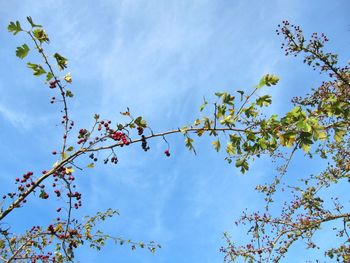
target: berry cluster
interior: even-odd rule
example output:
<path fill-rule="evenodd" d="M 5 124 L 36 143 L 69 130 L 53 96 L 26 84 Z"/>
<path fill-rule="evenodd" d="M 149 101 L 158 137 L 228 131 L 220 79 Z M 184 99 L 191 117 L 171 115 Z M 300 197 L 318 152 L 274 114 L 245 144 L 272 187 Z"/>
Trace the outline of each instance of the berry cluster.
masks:
<path fill-rule="evenodd" d="M 139 126 L 137 127 L 138 133 L 138 135 L 142 135 L 144 131 L 143 127 Z"/>
<path fill-rule="evenodd" d="M 116 141 L 120 141 L 124 144 L 122 145 L 128 145 L 130 144 L 130 140 L 129 142 L 128 138 L 125 133 L 124 133 L 117 131 L 112 131 L 109 136 L 111 138 Z"/>
<path fill-rule="evenodd" d="M 282 34 L 283 35 L 286 42 L 287 43 L 282 43 L 281 48 L 285 50 L 285 55 L 294 54 L 296 57 L 296 54 L 300 52 L 304 47 L 304 45 L 305 39 L 304 39 L 302 31 L 299 26 L 292 25 L 286 20 L 282 22 L 282 26 L 278 24 L 278 29 L 276 30 L 277 34 L 278 35 Z"/>
<path fill-rule="evenodd" d="M 85 129 L 81 129 L 79 130 L 78 139 L 79 139 L 77 143 L 79 144 L 83 143 L 87 141 L 90 135 L 90 133 Z"/>
<path fill-rule="evenodd" d="M 114 152 L 113 151 L 113 156 L 111 157 L 110 162 L 113 164 L 117 164 L 118 162 L 118 160 Z M 107 164 L 109 160 L 109 158 L 107 158 L 104 160 L 104 164 Z"/>
<path fill-rule="evenodd" d="M 118 128 L 118 130 L 113 130 L 115 129 L 110 128 L 111 121 L 110 120 L 106 121 L 102 120 L 103 121 L 97 122 L 98 126 L 97 130 L 100 131 L 104 128 L 105 130 L 105 132 L 101 134 L 101 139 L 100 137 L 96 137 L 94 141 L 90 141 L 90 145 L 96 143 L 101 140 L 102 141 L 106 139 L 104 138 L 110 138 L 116 141 L 121 142 L 122 142 L 121 146 L 128 145 L 130 144 L 130 138 L 124 133 L 119 131 L 123 128 Z M 99 117 L 98 115 L 94 118 L 96 119 Z"/>
<path fill-rule="evenodd" d="M 118 160 L 116 156 L 113 156 L 111 159 L 111 163 L 116 164 L 118 163 Z"/>
<path fill-rule="evenodd" d="M 97 160 L 99 159 L 95 157 L 94 153 L 91 153 L 89 156 L 89 158 L 93 160 L 95 162 L 99 161 Z"/>
<path fill-rule="evenodd" d="M 141 138 L 141 143 L 142 141 L 141 146 L 142 148 L 145 152 L 149 150 L 150 148 L 147 144 L 147 143 L 146 139 L 144 135 L 142 135 Z"/>
<path fill-rule="evenodd" d="M 61 194 L 60 190 L 56 189 L 55 191 L 54 189 L 54 192 L 58 198 L 59 196 L 60 198 Z"/>
<path fill-rule="evenodd" d="M 16 178 L 15 180 L 15 184 L 19 184 L 19 186 L 17 188 L 19 192 L 19 193 L 16 194 L 15 192 L 11 193 L 7 193 L 9 194 L 3 196 L 3 199 L 6 199 L 7 196 L 11 198 L 13 198 L 17 195 L 19 197 L 23 195 L 23 194 L 27 189 L 35 184 L 32 177 L 33 177 L 33 172 L 28 172 L 24 174 L 23 174 L 22 178 Z M 26 203 L 26 200 L 23 200 L 23 203 Z"/>
<path fill-rule="evenodd" d="M 65 230 L 61 227 L 55 227 L 54 225 L 50 224 L 47 229 L 48 232 L 52 235 L 56 235 L 58 238 L 63 239 L 71 238 L 75 236 L 81 237 L 77 229 L 69 229 L 66 234 L 62 234 Z"/>
<path fill-rule="evenodd" d="M 293 25 L 286 21 L 282 21 L 282 25 L 278 25 L 279 28 L 276 31 L 278 35 L 283 34 L 286 43 L 282 43 L 281 48 L 285 51 L 285 55 L 292 55 L 297 56 L 300 52 L 304 52 L 307 54 L 304 58 L 304 62 L 310 66 L 315 70 L 319 67 L 323 71 L 333 71 L 339 69 L 335 66 L 337 62 L 337 55 L 330 53 L 325 53 L 321 50 L 329 40 L 323 32 L 321 35 L 314 33 L 311 35 L 311 39 L 306 43 L 303 33 L 299 26 Z M 332 74 L 329 75 L 332 77 Z"/>
<path fill-rule="evenodd" d="M 109 125 L 110 123 L 111 125 L 111 121 L 110 120 L 106 121 L 102 120 L 99 125 L 98 128 L 99 131 L 101 131 L 103 125 L 105 128 L 107 132 L 110 128 Z"/>
<path fill-rule="evenodd" d="M 55 257 L 52 252 L 48 252 L 45 254 L 43 253 L 36 255 L 30 257 L 31 263 L 44 262 L 50 262 L 55 263 L 57 262 Z M 42 229 L 40 226 L 33 226 L 29 231 L 31 236 L 39 236 L 42 234 L 46 234 Z M 39 242 L 34 239 L 32 239 L 27 241 L 28 246 L 40 246 L 40 240 Z M 47 243 L 50 244 L 53 242 L 51 240 L 47 240 Z M 52 229 L 54 228 L 52 225 Z"/>
<path fill-rule="evenodd" d="M 49 82 L 49 87 L 52 89 L 56 88 L 56 84 L 60 81 L 58 80 L 54 80 Z"/>
<path fill-rule="evenodd" d="M 50 262 L 55 263 L 57 262 L 55 257 L 52 257 L 50 261 L 50 256 L 51 258 L 52 254 L 51 252 L 48 252 L 47 255 L 42 254 L 34 256 L 31 260 L 32 263 L 35 263 L 40 262 L 38 261 L 39 259 L 41 263 L 42 262 L 47 262 L 52 261 Z"/>
<path fill-rule="evenodd" d="M 39 196 L 40 198 L 44 199 L 48 199 L 49 197 L 48 193 L 46 191 L 42 190 L 41 191 L 41 192 Z"/>
<path fill-rule="evenodd" d="M 75 204 L 74 202 L 74 207 L 77 209 L 82 206 L 81 197 L 81 193 L 80 193 L 76 191 L 77 192 L 71 193 L 67 193 L 67 196 L 70 198 L 75 198 L 77 202 Z"/>
<path fill-rule="evenodd" d="M 58 185 L 55 183 L 57 183 L 59 179 L 63 179 L 69 190 L 69 194 L 68 192 L 67 195 L 69 198 L 75 198 L 76 202 L 74 203 L 74 207 L 77 209 L 82 206 L 81 197 L 81 193 L 77 192 L 78 191 L 72 192 L 70 191 L 71 187 L 76 189 L 76 185 L 71 185 L 72 182 L 75 181 L 75 177 L 72 174 L 72 169 L 69 167 L 63 167 L 53 174 L 54 181 L 51 186 L 55 189 L 54 192 L 58 198 L 62 196 L 62 189 L 58 189 Z M 48 194 L 44 191 L 42 190 L 40 198 L 46 199 L 48 198 Z M 55 211 L 60 212 L 61 208 L 59 208 Z"/>
<path fill-rule="evenodd" d="M 51 235 L 55 236 L 59 239 L 64 240 L 69 242 L 69 247 L 70 249 L 77 248 L 78 245 L 77 242 L 83 236 L 79 233 L 78 229 L 68 229 L 68 231 L 66 231 L 61 227 L 56 227 L 52 224 L 48 226 L 47 230 Z M 53 257 L 52 262 L 55 262 L 55 260 Z"/>
<path fill-rule="evenodd" d="M 62 119 L 61 124 L 63 124 L 67 123 L 68 129 L 70 130 L 72 129 L 74 125 L 74 121 L 70 120 L 69 121 L 66 115 L 65 115 L 61 117 L 63 118 Z"/>

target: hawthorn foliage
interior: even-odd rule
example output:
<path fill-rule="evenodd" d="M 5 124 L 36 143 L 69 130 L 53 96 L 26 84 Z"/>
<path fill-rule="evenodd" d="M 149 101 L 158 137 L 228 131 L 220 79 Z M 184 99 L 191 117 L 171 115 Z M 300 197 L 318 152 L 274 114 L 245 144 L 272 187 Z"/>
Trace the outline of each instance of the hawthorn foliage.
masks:
<path fill-rule="evenodd" d="M 264 111 L 273 102 L 270 94 L 261 95 L 264 89 L 278 84 L 279 78 L 271 74 L 264 75 L 258 84 L 249 92 L 239 90 L 234 93 L 216 92 L 217 101 L 209 104 L 206 100 L 201 104 L 199 117 L 191 124 L 178 129 L 154 133 L 142 116 L 134 117 L 129 109 L 120 113 L 126 121 L 117 122 L 103 118 L 97 114 L 93 115 L 91 127 L 75 128 L 75 123 L 69 112 L 69 99 L 74 96 L 73 88 L 73 77 L 67 72 L 68 59 L 58 53 L 51 55 L 44 52 L 50 38 L 41 25 L 35 24 L 31 17 L 27 17 L 28 24 L 25 29 L 18 21 L 8 24 L 8 31 L 15 35 L 19 33 L 27 34 L 30 42 L 16 48 L 16 56 L 24 60 L 30 52 L 36 52 L 41 62 L 27 62 L 27 66 L 35 76 L 44 78 L 45 84 L 55 95 L 50 99 L 50 103 L 61 105 L 62 142 L 59 150 L 52 152 L 58 158 L 56 162 L 40 173 L 28 171 L 14 179 L 15 189 L 4 194 L 0 212 L 0 259 L 4 262 L 75 262 L 75 249 L 85 244 L 100 250 L 108 239 L 120 244 L 128 243 L 133 248 L 147 248 L 152 252 L 161 247 L 154 242 L 143 243 L 109 235 L 98 230 L 97 224 L 119 213 L 111 209 L 80 219 L 74 212 L 82 206 L 82 194 L 77 190 L 76 179 L 85 169 L 94 168 L 94 163 L 118 164 L 118 149 L 139 143 L 144 151 L 149 151 L 148 140 L 159 137 L 165 141 L 168 147 L 163 153 L 169 157 L 171 153 L 166 137 L 172 134 L 183 134 L 186 148 L 194 152 L 194 137 L 209 136 L 213 138 L 212 144 L 216 151 L 225 150 L 227 162 L 233 164 L 244 174 L 249 168 L 249 164 L 256 158 L 267 156 L 285 162 L 278 168 L 279 174 L 267 185 L 258 185 L 256 189 L 264 194 L 266 203 L 263 213 L 243 213 L 237 224 L 250 225 L 251 243 L 242 245 L 233 241 L 227 233 L 223 234 L 228 244 L 221 248 L 225 261 L 233 261 L 242 257 L 250 262 L 278 262 L 287 253 L 290 246 L 298 240 L 306 240 L 308 248 L 318 248 L 312 238 L 324 222 L 342 221 L 341 228 L 334 230 L 340 241 L 338 246 L 324 252 L 329 257 L 348 262 L 350 251 L 348 231 L 350 214 L 337 198 L 326 200 L 320 194 L 331 189 L 334 184 L 349 181 L 349 151 L 350 73 L 349 68 L 337 66 L 337 55 L 322 51 L 328 39 L 323 35 L 313 34 L 309 41 L 305 40 L 301 29 L 284 21 L 277 31 L 284 39 L 283 47 L 287 55 L 304 55 L 304 62 L 315 69 L 328 74 L 329 79 L 305 97 L 293 99 L 294 107 L 281 118 L 277 115 L 265 116 Z M 286 201 L 280 216 L 270 213 L 275 193 L 282 190 L 282 185 L 294 153 L 301 150 L 309 157 L 318 155 L 328 163 L 327 169 L 317 175 L 303 175 L 300 185 L 290 187 L 293 198 Z M 32 195 L 42 199 L 55 198 L 62 206 L 55 209 L 58 215 L 52 222 L 42 226 L 35 226 L 20 234 L 12 232 L 11 223 L 7 221 L 8 215 L 25 206 L 28 198 Z M 84 168 L 78 165 L 78 160 L 85 162 Z"/>
<path fill-rule="evenodd" d="M 292 25 L 287 21 L 283 21 L 276 33 L 285 37 L 282 46 L 286 55 L 303 55 L 305 63 L 321 73 L 326 73 L 329 79 L 313 90 L 307 96 L 293 98 L 292 102 L 295 107 L 282 118 L 270 117 L 274 122 L 274 129 L 280 145 L 290 147 L 289 156 L 280 156 L 286 159 L 286 163 L 279 168 L 279 175 L 271 183 L 264 185 L 258 185 L 256 189 L 264 194 L 266 202 L 265 212 L 244 213 L 235 224 L 240 225 L 248 225 L 251 242 L 243 245 L 233 241 L 226 232 L 227 247 L 222 247 L 221 251 L 225 253 L 225 261 L 229 262 L 234 261 L 238 258 L 243 258 L 249 262 L 279 262 L 285 255 L 293 244 L 299 240 L 305 241 L 307 248 L 318 249 L 316 234 L 321 231 L 324 224 L 331 222 L 333 233 L 338 241 L 336 244 L 329 244 L 330 248 L 323 252 L 327 258 L 342 262 L 350 262 L 350 239 L 349 232 L 350 222 L 349 199 L 334 192 L 334 186 L 339 183 L 347 186 L 350 181 L 350 143 L 349 139 L 350 93 L 350 71 L 348 66 L 338 66 L 338 59 L 336 54 L 326 53 L 323 46 L 330 40 L 323 34 L 313 33 L 310 40 L 306 40 L 299 26 Z M 320 174 L 299 176 L 300 184 L 296 185 L 281 185 L 291 159 L 295 151 L 301 148 L 310 159 L 317 156 L 323 159 L 327 166 Z M 276 215 L 270 212 L 275 191 L 289 189 L 291 198 L 285 201 L 280 214 Z"/>

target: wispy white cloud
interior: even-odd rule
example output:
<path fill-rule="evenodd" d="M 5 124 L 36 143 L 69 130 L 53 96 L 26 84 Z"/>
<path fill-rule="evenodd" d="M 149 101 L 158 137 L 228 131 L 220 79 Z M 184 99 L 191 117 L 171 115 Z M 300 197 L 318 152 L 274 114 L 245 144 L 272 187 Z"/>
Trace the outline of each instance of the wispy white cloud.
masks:
<path fill-rule="evenodd" d="M 26 129 L 26 130 L 31 128 L 32 127 L 34 122 L 33 121 L 32 117 L 22 112 L 18 112 L 14 110 L 4 106 L 3 104 L 0 104 L 0 115 L 7 121 L 17 128 Z"/>

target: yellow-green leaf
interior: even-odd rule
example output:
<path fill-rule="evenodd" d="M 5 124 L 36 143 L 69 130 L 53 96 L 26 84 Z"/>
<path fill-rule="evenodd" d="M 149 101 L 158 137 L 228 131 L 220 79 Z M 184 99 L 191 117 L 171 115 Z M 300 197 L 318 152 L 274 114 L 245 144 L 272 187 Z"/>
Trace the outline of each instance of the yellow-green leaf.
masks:
<path fill-rule="evenodd" d="M 65 171 L 67 175 L 68 174 L 72 174 L 74 171 L 75 170 L 71 167 L 66 167 Z"/>
<path fill-rule="evenodd" d="M 71 146 L 67 148 L 67 151 L 70 152 L 74 150 L 74 148 L 75 147 Z"/>
<path fill-rule="evenodd" d="M 302 144 L 301 146 L 304 152 L 308 153 L 310 151 L 311 147 L 311 145 L 309 144 Z"/>
<path fill-rule="evenodd" d="M 196 126 L 197 126 L 202 122 L 198 119 L 195 120 L 193 125 Z"/>
<path fill-rule="evenodd" d="M 186 126 L 182 127 L 180 131 L 182 132 L 180 133 L 186 134 L 186 133 L 188 129 L 188 128 L 189 127 Z"/>
<path fill-rule="evenodd" d="M 66 159 L 67 158 L 67 154 L 68 153 L 65 152 L 61 153 L 61 155 L 62 159 Z"/>
<path fill-rule="evenodd" d="M 72 83 L 72 78 L 71 73 L 69 73 L 64 76 L 64 80 L 68 83 Z"/>
<path fill-rule="evenodd" d="M 347 133 L 343 130 L 335 130 L 334 138 L 336 142 L 341 142 L 343 138 L 343 136 Z"/>
<path fill-rule="evenodd" d="M 219 140 L 216 140 L 212 142 L 212 144 L 214 148 L 217 152 L 220 150 L 220 145 L 221 147 L 220 142 Z"/>
<path fill-rule="evenodd" d="M 229 142 L 226 147 L 226 150 L 227 154 L 232 155 L 234 155 L 236 153 L 236 149 L 234 148 L 233 143 Z"/>

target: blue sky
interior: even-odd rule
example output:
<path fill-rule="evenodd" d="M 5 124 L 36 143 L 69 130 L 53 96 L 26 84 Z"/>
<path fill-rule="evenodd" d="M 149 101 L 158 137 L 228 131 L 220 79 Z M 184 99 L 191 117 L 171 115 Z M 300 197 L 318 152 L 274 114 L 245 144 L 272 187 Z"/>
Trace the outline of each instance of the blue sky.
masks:
<path fill-rule="evenodd" d="M 274 101 L 271 112 L 284 113 L 292 96 L 306 93 L 313 87 L 317 87 L 323 77 L 301 63 L 301 59 L 286 58 L 280 48 L 281 39 L 274 33 L 278 23 L 286 19 L 302 26 L 306 35 L 316 32 L 324 32 L 331 40 L 330 44 L 333 51 L 340 54 L 340 61 L 347 61 L 350 41 L 349 1 L 306 1 L 246 1 L 242 0 L 192 1 L 173 0 L 161 1 L 150 0 L 144 1 L 59 1 L 8 1 L 0 0 L 0 60 L 2 64 L 0 72 L 0 115 L 1 153 L 0 193 L 6 192 L 12 185 L 14 178 L 28 170 L 40 171 L 51 166 L 55 160 L 49 153 L 59 145 L 60 132 L 56 125 L 59 121 L 58 108 L 50 105 L 49 99 L 52 94 L 40 80 L 33 78 L 23 62 L 14 57 L 15 47 L 28 40 L 19 36 L 15 38 L 6 31 L 8 21 L 23 20 L 29 15 L 38 23 L 43 24 L 51 39 L 49 51 L 53 53 L 57 51 L 69 58 L 69 72 L 72 72 L 75 97 L 70 103 L 70 110 L 78 127 L 89 127 L 94 113 L 115 120 L 120 120 L 119 112 L 129 106 L 133 112 L 144 116 L 154 131 L 169 130 L 192 122 L 199 114 L 198 109 L 204 95 L 209 100 L 216 91 L 233 91 L 237 89 L 250 89 L 266 72 L 280 75 L 281 83 L 270 91 Z M 235 228 L 233 223 L 243 209 L 260 209 L 263 200 L 252 190 L 257 183 L 266 181 L 274 172 L 274 165 L 261 161 L 254 163 L 250 172 L 243 176 L 223 160 L 224 155 L 216 153 L 205 139 L 196 140 L 197 156 L 185 150 L 182 136 L 177 135 L 167 138 L 171 145 L 172 158 L 166 158 L 163 153 L 166 146 L 162 140 L 150 141 L 151 151 L 144 153 L 138 144 L 118 153 L 120 161 L 116 167 L 99 165 L 92 171 L 86 171 L 78 178 L 85 203 L 81 214 L 93 213 L 111 207 L 119 210 L 122 215 L 106 223 L 103 228 L 110 233 L 138 240 L 155 240 L 164 247 L 153 256 L 145 250 L 132 251 L 126 247 L 107 246 L 102 253 L 80 248 L 77 259 L 83 262 L 222 262 L 223 255 L 218 252 L 223 243 L 222 234 L 226 230 L 239 240 L 246 239 L 244 230 Z M 33 199 L 31 204 L 10 217 L 15 229 L 21 229 L 39 223 L 46 224 L 55 213 L 41 200 Z M 302 168 L 307 173 L 315 172 L 317 167 L 298 162 L 304 158 L 301 153 L 291 167 L 291 175 Z M 313 258 L 311 252 L 301 254 L 293 252 L 284 262 L 298 262 Z"/>

